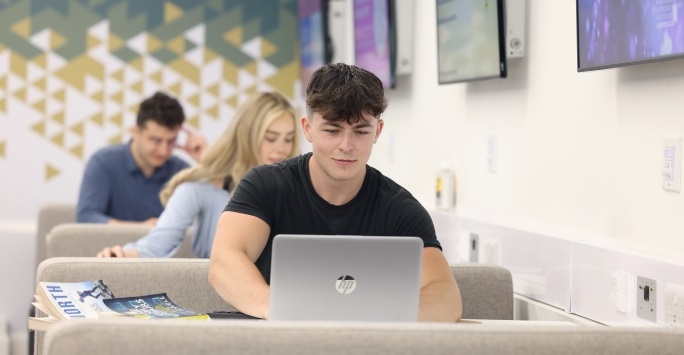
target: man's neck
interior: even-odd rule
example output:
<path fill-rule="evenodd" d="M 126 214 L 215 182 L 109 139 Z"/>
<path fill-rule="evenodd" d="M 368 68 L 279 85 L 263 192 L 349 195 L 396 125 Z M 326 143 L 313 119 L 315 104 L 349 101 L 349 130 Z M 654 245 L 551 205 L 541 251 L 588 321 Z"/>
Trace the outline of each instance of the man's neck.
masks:
<path fill-rule="evenodd" d="M 315 162 L 315 156 L 312 156 L 309 161 L 309 176 L 314 189 L 317 194 L 327 202 L 333 205 L 338 206 L 344 205 L 353 199 L 359 192 L 363 184 L 365 176 L 365 172 L 359 176 L 347 181 L 343 181 L 335 180 L 324 172 Z"/>
<path fill-rule="evenodd" d="M 129 146 L 134 161 L 136 165 L 142 172 L 145 177 L 151 177 L 154 172 L 155 168 L 147 164 L 145 164 L 144 160 L 138 155 L 136 149 L 134 148 L 135 142 L 132 142 Z"/>

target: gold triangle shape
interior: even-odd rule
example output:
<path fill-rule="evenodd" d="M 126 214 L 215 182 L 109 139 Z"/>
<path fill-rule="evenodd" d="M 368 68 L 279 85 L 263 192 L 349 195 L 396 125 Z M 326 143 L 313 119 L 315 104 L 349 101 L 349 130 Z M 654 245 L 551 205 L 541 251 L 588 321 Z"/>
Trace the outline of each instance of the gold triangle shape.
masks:
<path fill-rule="evenodd" d="M 199 116 L 195 116 L 191 118 L 187 120 L 186 119 L 187 124 L 188 124 L 194 128 L 199 130 L 200 128 L 200 118 Z"/>
<path fill-rule="evenodd" d="M 123 68 L 112 73 L 111 77 L 115 79 L 120 82 L 123 82 L 124 80 L 124 68 Z"/>
<path fill-rule="evenodd" d="M 194 95 L 187 99 L 187 101 L 197 107 L 201 106 L 200 105 L 200 95 L 199 93 L 195 95 Z"/>
<path fill-rule="evenodd" d="M 225 100 L 226 103 L 231 106 L 235 108 L 237 107 L 238 103 L 238 96 L 236 95 L 237 96 L 233 96 Z"/>
<path fill-rule="evenodd" d="M 105 94 L 104 96 L 104 91 L 101 91 L 91 96 L 93 100 L 98 101 L 96 102 L 102 103 L 104 102 Z"/>
<path fill-rule="evenodd" d="M 108 47 L 110 52 L 114 52 L 123 47 L 124 43 L 124 42 L 121 38 L 110 32 L 109 35 Z"/>
<path fill-rule="evenodd" d="M 61 147 L 65 146 L 64 145 L 64 133 L 58 133 L 50 139 L 51 141 Z"/>
<path fill-rule="evenodd" d="M 242 45 L 243 35 L 243 28 L 240 26 L 237 27 L 224 33 L 223 35 L 223 39 L 229 43 L 230 43 L 236 46 L 236 47 L 240 47 Z"/>
<path fill-rule="evenodd" d="M 22 78 L 27 78 L 27 60 L 17 53 L 13 51 L 10 51 L 10 71 L 15 74 Z"/>
<path fill-rule="evenodd" d="M 185 39 L 183 36 L 179 36 L 167 42 L 166 47 L 178 55 L 182 55 L 185 51 Z"/>
<path fill-rule="evenodd" d="M 285 95 L 290 98 L 294 97 L 294 85 L 291 84 L 299 78 L 299 73 L 300 67 L 299 62 L 296 60 L 282 67 L 272 76 L 266 79 L 266 83 L 275 89 L 279 91 Z"/>
<path fill-rule="evenodd" d="M 121 105 L 123 105 L 123 91 L 121 91 L 109 97 L 117 103 Z"/>
<path fill-rule="evenodd" d="M 48 181 L 52 179 L 56 176 L 60 174 L 60 170 L 59 170 L 48 163 L 46 163 L 45 168 L 45 180 Z"/>
<path fill-rule="evenodd" d="M 0 111 L 2 112 L 6 112 L 7 108 L 7 102 L 5 98 L 0 98 Z"/>
<path fill-rule="evenodd" d="M 104 113 L 100 112 L 101 113 L 96 114 L 90 118 L 91 122 L 98 124 L 101 127 L 105 126 L 104 125 Z"/>
<path fill-rule="evenodd" d="M 169 89 L 171 92 L 177 96 L 180 96 L 181 94 L 181 83 L 179 80 L 179 82 L 170 86 Z"/>
<path fill-rule="evenodd" d="M 102 44 L 102 41 L 98 38 L 94 36 L 90 35 L 88 35 L 87 38 L 87 49 L 91 49 L 98 46 Z"/>
<path fill-rule="evenodd" d="M 108 142 L 110 145 L 119 144 L 123 142 L 123 135 L 119 134 L 120 135 L 113 136 L 108 139 Z"/>
<path fill-rule="evenodd" d="M 0 157 L 2 157 L 4 158 L 6 154 L 6 142 L 4 141 L 0 141 Z"/>
<path fill-rule="evenodd" d="M 257 76 L 258 68 L 257 63 L 256 61 L 252 61 L 244 66 L 243 67 L 245 70 L 254 76 Z"/>
<path fill-rule="evenodd" d="M 133 84 L 130 88 L 139 94 L 143 95 L 143 81 L 140 81 L 140 82 Z"/>
<path fill-rule="evenodd" d="M 206 64 L 212 61 L 218 57 L 218 55 L 212 50 L 208 48 L 205 48 L 204 51 L 204 63 Z"/>
<path fill-rule="evenodd" d="M 41 100 L 32 105 L 38 112 L 45 112 L 46 103 L 45 100 Z"/>
<path fill-rule="evenodd" d="M 150 78 L 158 84 L 160 84 L 162 83 L 163 71 L 161 70 L 151 75 Z"/>
<path fill-rule="evenodd" d="M 220 93 L 220 86 L 219 84 L 215 84 L 208 88 L 207 91 L 208 92 L 218 97 Z"/>
<path fill-rule="evenodd" d="M 262 58 L 265 58 L 276 52 L 278 49 L 278 47 L 266 39 L 262 37 L 261 46 L 261 50 Z"/>
<path fill-rule="evenodd" d="M 60 90 L 52 94 L 53 98 L 54 98 L 63 103 L 65 102 L 65 91 L 64 89 L 60 89 Z"/>
<path fill-rule="evenodd" d="M 66 42 L 66 38 L 53 30 L 51 31 L 50 44 L 50 48 L 53 49 L 53 50 L 63 46 Z"/>
<path fill-rule="evenodd" d="M 120 113 L 113 116 L 111 116 L 109 121 L 117 126 L 122 127 L 123 125 L 123 113 Z"/>
<path fill-rule="evenodd" d="M 45 121 L 41 121 L 31 126 L 31 129 L 35 132 L 41 135 L 41 136 L 45 136 Z"/>
<path fill-rule="evenodd" d="M 34 82 L 33 84 L 35 87 L 44 91 L 46 90 L 46 77 L 42 77 L 42 78 Z M 0 87 L 3 87 L 2 82 L 0 79 Z"/>
<path fill-rule="evenodd" d="M 62 111 L 52 116 L 53 121 L 54 121 L 62 125 L 66 124 L 65 123 L 65 116 L 64 111 Z"/>
<path fill-rule="evenodd" d="M 143 58 L 144 57 L 140 56 L 129 62 L 128 65 L 132 67 L 137 70 L 137 71 L 142 73 L 143 71 Z"/>
<path fill-rule="evenodd" d="M 223 79 L 237 87 L 238 84 L 238 67 L 234 64 L 228 61 L 224 60 L 223 63 Z"/>
<path fill-rule="evenodd" d="M 162 47 L 162 43 L 159 39 L 155 37 L 150 34 L 148 34 L 147 49 L 147 53 L 153 53 L 160 49 Z"/>
<path fill-rule="evenodd" d="M 10 28 L 12 32 L 18 35 L 24 39 L 28 39 L 30 37 L 30 33 L 31 23 L 30 18 L 26 18 L 12 25 Z"/>
<path fill-rule="evenodd" d="M 34 56 L 33 62 L 39 66 L 43 69 L 46 69 L 47 67 L 47 55 L 44 53 L 42 53 L 35 57 Z"/>
<path fill-rule="evenodd" d="M 214 118 L 218 118 L 219 116 L 219 106 L 217 105 L 213 107 L 206 111 L 210 116 L 210 117 Z"/>
<path fill-rule="evenodd" d="M 165 4 L 164 9 L 164 19 L 165 23 L 169 23 L 183 16 L 184 13 L 182 9 L 171 3 L 167 1 Z"/>
<path fill-rule="evenodd" d="M 0 76 L 0 88 L 6 88 L 7 84 L 7 77 L 5 76 Z"/>
<path fill-rule="evenodd" d="M 70 131 L 76 134 L 81 137 L 85 136 L 84 135 L 84 122 L 81 122 L 77 124 L 70 127 Z"/>
<path fill-rule="evenodd" d="M 256 84 L 245 89 L 244 92 L 245 93 L 249 95 L 253 95 L 257 93 L 258 92 Z"/>
<path fill-rule="evenodd" d="M 26 102 L 26 90 L 27 89 L 23 88 L 14 93 L 14 96 L 21 100 L 21 101 Z"/>
<path fill-rule="evenodd" d="M 83 145 L 81 144 L 78 145 L 70 149 L 69 152 L 78 158 L 83 158 Z"/>

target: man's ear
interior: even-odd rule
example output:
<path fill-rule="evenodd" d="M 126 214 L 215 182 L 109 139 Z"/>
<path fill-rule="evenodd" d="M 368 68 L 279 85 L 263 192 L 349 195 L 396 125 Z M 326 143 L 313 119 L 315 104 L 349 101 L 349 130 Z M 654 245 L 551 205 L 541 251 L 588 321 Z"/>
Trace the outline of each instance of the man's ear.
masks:
<path fill-rule="evenodd" d="M 301 119 L 301 124 L 304 135 L 308 142 L 312 143 L 312 138 L 310 133 L 311 127 L 309 120 L 305 115 Z"/>
<path fill-rule="evenodd" d="M 383 129 L 384 125 L 384 120 L 382 119 L 378 119 L 377 126 L 374 143 L 377 143 L 377 141 Z"/>

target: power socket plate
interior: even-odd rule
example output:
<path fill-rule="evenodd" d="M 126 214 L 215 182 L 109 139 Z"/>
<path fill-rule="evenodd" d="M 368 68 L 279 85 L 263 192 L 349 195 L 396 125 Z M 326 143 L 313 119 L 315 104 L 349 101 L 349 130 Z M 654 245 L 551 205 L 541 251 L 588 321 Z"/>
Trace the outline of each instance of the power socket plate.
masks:
<path fill-rule="evenodd" d="M 665 313 L 666 323 L 671 326 L 676 326 L 680 327 L 684 325 L 684 286 L 677 284 L 668 283 L 665 287 Z"/>
<path fill-rule="evenodd" d="M 657 323 L 657 284 L 655 280 L 640 276 L 637 276 L 637 317 Z"/>

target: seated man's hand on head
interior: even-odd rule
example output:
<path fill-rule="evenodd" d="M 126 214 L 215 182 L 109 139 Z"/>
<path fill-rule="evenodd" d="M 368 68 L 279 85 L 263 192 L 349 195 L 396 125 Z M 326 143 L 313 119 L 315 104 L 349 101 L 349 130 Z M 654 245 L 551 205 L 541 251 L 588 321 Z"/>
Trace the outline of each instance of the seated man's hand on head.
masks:
<path fill-rule="evenodd" d="M 130 249 L 124 250 L 121 246 L 117 245 L 116 246 L 108 247 L 103 248 L 101 251 L 97 253 L 96 257 L 101 258 L 106 258 L 117 257 L 121 258 L 126 257 L 137 257 L 139 256 L 137 251 Z"/>
<path fill-rule="evenodd" d="M 201 159 L 208 145 L 206 139 L 202 136 L 198 134 L 194 133 L 189 129 L 185 127 L 180 128 L 187 134 L 187 139 L 184 145 L 176 145 L 177 148 L 182 150 L 188 153 L 195 161 L 199 162 Z"/>

